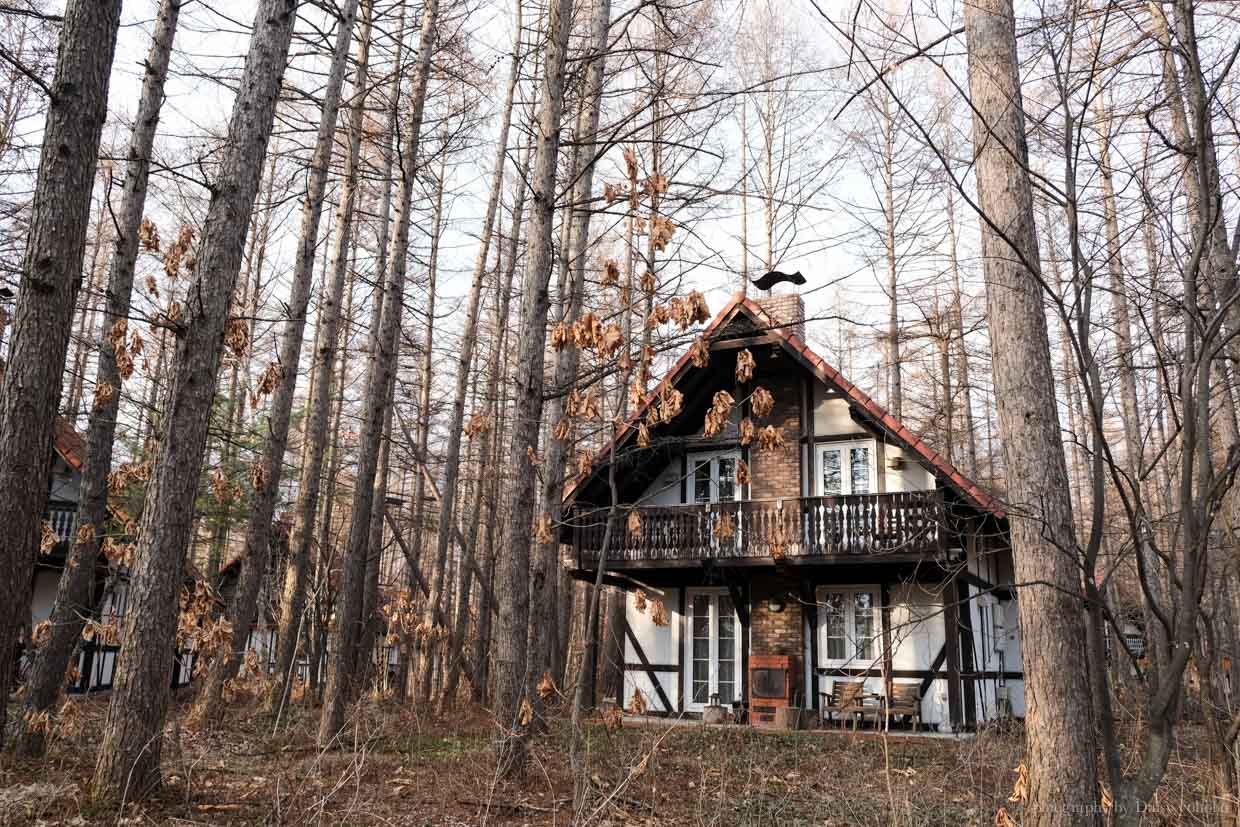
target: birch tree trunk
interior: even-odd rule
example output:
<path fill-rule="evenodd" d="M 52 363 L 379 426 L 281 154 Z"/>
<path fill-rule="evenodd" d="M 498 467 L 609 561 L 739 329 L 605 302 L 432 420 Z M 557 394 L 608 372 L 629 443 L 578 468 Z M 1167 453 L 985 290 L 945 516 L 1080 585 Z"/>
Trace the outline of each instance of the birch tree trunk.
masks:
<path fill-rule="evenodd" d="M 975 0 L 964 9 L 979 202 L 988 220 L 983 223 L 983 255 L 990 329 L 994 348 L 993 373 L 1010 499 L 1015 579 L 1021 586 L 1019 600 L 1027 707 L 1026 728 L 1030 786 L 1025 823 L 1037 825 L 1096 824 L 1098 795 L 1093 727 L 1088 705 L 1089 690 L 1079 567 L 1076 558 L 1071 502 L 1058 417 L 1043 303 L 1016 46 L 1012 0 Z"/>
<path fill-rule="evenodd" d="M 338 10 L 339 16 L 332 58 L 323 95 L 323 105 L 307 179 L 288 305 L 289 316 L 282 335 L 279 353 L 279 369 L 282 377 L 273 393 L 268 418 L 269 434 L 260 464 L 245 540 L 240 579 L 228 610 L 232 638 L 228 651 L 217 656 L 201 688 L 195 712 L 200 721 L 213 722 L 220 714 L 224 683 L 237 674 L 257 611 L 257 596 L 267 569 L 271 540 L 272 521 L 282 476 L 313 277 L 323 203 L 332 157 L 339 109 L 359 0 L 343 0 Z M 363 89 L 370 22 L 368 18 L 359 59 L 359 71 L 353 87 Z"/>
<path fill-rule="evenodd" d="M 508 553 L 500 568 L 499 615 L 496 655 L 496 714 L 501 730 L 498 747 L 501 774 L 509 774 L 523 766 L 526 752 L 525 734 L 530 720 L 522 707 L 529 708 L 528 642 L 531 538 L 534 517 L 536 468 L 531 452 L 537 452 L 543 400 L 546 327 L 549 304 L 549 281 L 553 267 L 552 236 L 567 51 L 573 8 L 573 0 L 556 0 L 551 6 L 546 38 L 543 79 L 533 174 L 530 181 L 533 198 L 524 282 L 521 326 L 522 338 L 517 364 L 516 391 L 508 466 L 514 475 L 510 486 L 512 500 L 504 522 L 502 548 Z"/>
<path fill-rule="evenodd" d="M 438 0 L 427 0 L 423 13 L 417 66 L 413 80 L 410 111 L 404 124 L 405 142 L 401 152 L 401 189 L 397 207 L 396 226 L 388 257 L 389 274 L 377 349 L 372 350 L 352 509 L 352 519 L 343 565 L 344 577 L 332 641 L 324 705 L 320 719 L 318 738 L 321 747 L 331 743 L 344 725 L 345 707 L 351 693 L 351 667 L 360 633 L 359 623 L 362 593 L 358 583 L 364 576 L 379 447 L 387 399 L 387 391 L 396 367 L 397 343 L 403 304 L 411 219 L 412 194 L 416 178 L 417 158 L 438 15 Z"/>
<path fill-rule="evenodd" d="M 159 784 L 162 730 L 167 708 L 185 556 L 191 539 L 193 509 L 209 424 L 207 416 L 215 394 L 228 312 L 240 268 L 245 236 L 259 183 L 296 19 L 297 0 L 260 0 L 255 16 L 254 29 L 198 250 L 197 275 L 188 293 L 184 318 L 168 320 L 178 334 L 175 367 L 152 476 L 149 482 L 129 590 L 129 609 L 124 618 L 120 656 L 93 785 L 96 798 L 142 797 Z"/>
<path fill-rule="evenodd" d="M 101 133 L 106 116 L 109 77 L 119 24 L 121 0 L 68 0 L 63 16 L 56 69 L 52 82 L 23 261 L 20 289 L 14 314 L 7 369 L 0 380 L 0 733 L 6 732 L 8 696 L 11 690 L 19 630 L 29 623 L 29 597 L 50 475 L 53 432 L 81 272 Z"/>
<path fill-rule="evenodd" d="M 88 529 L 69 539 L 71 546 L 58 586 L 51 622 L 51 637 L 37 652 L 27 686 L 23 717 L 18 723 L 17 750 L 32 757 L 43 754 L 44 732 L 25 726 L 29 717 L 55 708 L 65 683 L 66 674 L 88 616 L 95 611 L 95 564 L 99 555 L 99 532 L 107 518 L 107 478 L 110 471 L 122 379 L 117 363 L 117 355 L 107 337 L 117 323 L 129 317 L 135 267 L 139 248 L 139 231 L 146 196 L 151 154 L 163 99 L 163 90 L 182 0 L 163 0 L 156 18 L 152 41 L 146 60 L 144 81 L 128 149 L 124 193 L 118 216 L 119 228 L 107 291 L 107 302 L 99 345 L 96 387 L 110 386 L 116 391 L 107 399 L 100 398 L 92 408 L 86 440 L 87 456 L 82 475 L 76 525 Z"/>

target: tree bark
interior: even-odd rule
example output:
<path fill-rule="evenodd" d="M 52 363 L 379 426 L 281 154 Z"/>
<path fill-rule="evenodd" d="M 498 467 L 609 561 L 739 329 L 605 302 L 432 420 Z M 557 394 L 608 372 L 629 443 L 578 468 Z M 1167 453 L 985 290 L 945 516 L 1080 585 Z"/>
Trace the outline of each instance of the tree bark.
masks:
<path fill-rule="evenodd" d="M 344 575 L 330 655 L 324 707 L 321 714 L 318 738 L 321 747 L 331 743 L 344 725 L 345 707 L 351 693 L 351 667 L 360 633 L 359 625 L 362 593 L 358 583 L 364 576 L 379 446 L 387 400 L 387 390 L 396 367 L 397 343 L 404 297 L 413 189 L 416 179 L 419 144 L 438 15 L 438 0 L 428 0 L 423 13 L 417 66 L 410 98 L 410 111 L 403 126 L 406 138 L 401 153 L 401 189 L 388 261 L 389 273 L 378 348 L 372 350 L 352 509 L 352 518 L 343 567 Z"/>
<path fill-rule="evenodd" d="M 77 650 L 86 620 L 96 609 L 99 597 L 94 594 L 95 568 L 99 555 L 99 536 L 108 517 L 107 478 L 110 471 L 122 380 L 115 351 L 106 338 L 116 323 L 129 317 L 135 266 L 139 250 L 138 234 L 146 196 L 151 153 L 158 124 L 168 66 L 182 0 L 163 0 L 157 15 L 152 41 L 146 60 L 144 81 L 128 149 L 124 193 L 118 216 L 119 228 L 107 291 L 107 301 L 98 356 L 96 387 L 107 385 L 117 390 L 109 399 L 93 405 L 86 439 L 87 455 L 82 474 L 76 526 L 91 528 L 68 540 L 72 545 L 59 582 L 51 619 L 51 638 L 37 652 L 27 686 L 23 719 L 17 722 L 19 733 L 16 742 L 19 751 L 32 757 L 44 753 L 43 731 L 25 726 L 30 716 L 53 709 L 59 699 L 72 656 Z"/>
<path fill-rule="evenodd" d="M 1097 824 L 1096 754 L 1088 703 L 1082 702 L 1089 696 L 1079 568 L 1076 558 L 1071 502 L 1056 405 L 1029 175 L 1012 0 L 975 0 L 964 9 L 979 201 L 983 214 L 983 251 L 998 414 L 1009 490 L 1015 574 L 1018 585 L 1027 708 L 1026 729 L 1030 788 L 1025 810 L 1027 823 L 1037 825 Z"/>
<path fill-rule="evenodd" d="M 543 402 L 544 364 L 550 276 L 553 269 L 552 230 L 556 193 L 556 175 L 564 99 L 564 76 L 573 7 L 573 0 L 556 0 L 551 7 L 546 39 L 543 78 L 533 174 L 530 181 L 533 195 L 521 318 L 522 339 L 517 364 L 516 394 L 508 466 L 512 471 L 512 501 L 504 522 L 502 546 L 507 554 L 502 566 L 496 658 L 496 716 L 501 728 L 498 751 L 501 775 L 510 773 L 524 766 L 528 715 L 521 714 L 530 680 L 527 660 L 529 612 L 530 542 L 534 516 L 536 467 L 531 453 L 537 451 Z"/>
<path fill-rule="evenodd" d="M 241 265 L 245 236 L 258 188 L 296 18 L 297 0 L 261 0 L 255 15 L 254 29 L 199 247 L 197 275 L 188 292 L 184 319 L 168 319 L 178 336 L 175 367 L 153 472 L 149 482 L 129 590 L 129 606 L 121 632 L 122 647 L 93 786 L 94 795 L 102 798 L 144 796 L 159 783 L 162 730 L 167 708 L 185 556 L 191 539 L 193 510 L 209 423 L 203 412 L 209 410 L 214 397 L 230 302 Z"/>
<path fill-rule="evenodd" d="M 273 517 L 283 472 L 312 284 L 322 208 L 333 153 L 336 125 L 359 0 L 343 0 L 340 6 L 332 59 L 323 94 L 323 105 L 304 197 L 286 321 L 280 344 L 279 366 L 282 376 L 273 393 L 268 418 L 269 433 L 260 463 L 260 484 L 256 486 L 247 527 L 239 582 L 227 612 L 232 634 L 230 648 L 215 659 L 202 686 L 195 711 L 200 720 L 210 723 L 219 717 L 225 683 L 237 674 L 257 611 L 257 599 L 269 558 Z M 363 36 L 355 91 L 364 88 L 370 20 L 368 14 L 367 33 Z"/>
<path fill-rule="evenodd" d="M 119 24 L 121 0 L 68 0 L 63 17 L 57 63 L 52 83 L 10 344 L 9 363 L 0 382 L 0 733 L 5 731 L 19 630 L 29 624 L 29 599 L 50 475 L 53 432 L 81 272 L 100 138 L 107 111 L 108 82 Z"/>

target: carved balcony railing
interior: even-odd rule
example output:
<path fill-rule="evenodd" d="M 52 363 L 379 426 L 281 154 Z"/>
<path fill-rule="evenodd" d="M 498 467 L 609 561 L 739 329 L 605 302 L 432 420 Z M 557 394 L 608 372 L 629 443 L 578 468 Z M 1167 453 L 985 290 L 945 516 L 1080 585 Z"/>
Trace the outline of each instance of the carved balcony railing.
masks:
<path fill-rule="evenodd" d="M 944 551 L 946 538 L 943 497 L 938 490 L 691 505 L 619 507 L 605 551 L 609 566 L 697 560 L 772 560 L 793 562 L 807 558 L 852 555 L 925 556 Z M 595 568 L 604 543 L 608 510 L 604 507 L 576 506 L 566 515 L 580 567 Z"/>

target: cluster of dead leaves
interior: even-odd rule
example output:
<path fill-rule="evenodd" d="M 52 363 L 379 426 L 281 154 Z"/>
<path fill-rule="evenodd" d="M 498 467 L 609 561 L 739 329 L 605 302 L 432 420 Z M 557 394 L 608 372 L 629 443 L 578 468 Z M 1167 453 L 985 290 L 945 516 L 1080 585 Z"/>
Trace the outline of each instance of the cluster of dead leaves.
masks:
<path fill-rule="evenodd" d="M 715 539 L 721 541 L 732 539 L 735 535 L 735 522 L 732 514 L 728 512 L 723 512 L 716 516 L 712 533 Z"/>
<path fill-rule="evenodd" d="M 671 220 L 663 216 L 654 216 L 650 223 L 650 241 L 655 251 L 663 252 L 675 233 L 675 226 Z"/>
<path fill-rule="evenodd" d="M 618 283 L 620 271 L 618 262 L 613 259 L 608 259 L 604 262 L 603 269 L 603 274 L 600 282 L 600 286 L 605 287 L 612 286 Z"/>
<path fill-rule="evenodd" d="M 649 708 L 644 695 L 641 690 L 635 687 L 627 709 L 628 712 L 633 715 L 644 715 Z"/>
<path fill-rule="evenodd" d="M 634 609 L 639 613 L 644 613 L 647 607 L 647 599 L 644 591 L 640 590 L 634 591 Z"/>
<path fill-rule="evenodd" d="M 651 620 L 654 625 L 661 627 L 665 627 L 669 625 L 670 620 L 666 606 L 661 600 L 655 600 L 653 604 L 651 612 Z"/>
<path fill-rule="evenodd" d="M 674 322 L 681 331 L 685 331 L 695 323 L 710 321 L 711 315 L 708 306 L 702 293 L 695 290 L 685 296 L 676 298 L 671 301 L 668 312 L 670 320 Z"/>
<path fill-rule="evenodd" d="M 250 330 L 249 325 L 244 319 L 233 317 L 227 321 L 224 339 L 225 346 L 233 353 L 236 358 L 241 358 L 246 352 L 250 345 Z"/>
<path fill-rule="evenodd" d="M 252 408 L 257 408 L 261 399 L 272 394 L 279 386 L 283 380 L 285 375 L 283 367 L 277 361 L 271 361 L 260 377 L 250 401 Z"/>
<path fill-rule="evenodd" d="M 161 245 L 160 235 L 157 227 L 149 217 L 144 217 L 140 224 L 138 234 L 139 241 L 143 250 L 150 252 L 159 252 Z"/>
<path fill-rule="evenodd" d="M 788 554 L 788 544 L 789 540 L 786 528 L 782 523 L 776 525 L 768 541 L 768 549 L 770 557 L 776 561 L 784 560 Z"/>
<path fill-rule="evenodd" d="M 770 451 L 782 448 L 786 445 L 786 441 L 783 432 L 779 429 L 772 425 L 768 425 L 758 430 L 756 441 L 759 450 Z"/>
<path fill-rule="evenodd" d="M 682 411 L 684 398 L 682 393 L 669 385 L 663 386 L 659 393 L 658 403 L 650 408 L 649 420 L 650 426 L 656 426 L 661 422 L 671 422 Z"/>
<path fill-rule="evenodd" d="M 709 364 L 709 349 L 704 337 L 699 336 L 693 342 L 688 352 L 688 355 L 693 366 L 699 368 L 706 368 Z"/>
<path fill-rule="evenodd" d="M 129 486 L 134 483 L 145 483 L 150 480 L 152 472 L 152 461 L 149 459 L 140 463 L 126 462 L 122 463 L 108 475 L 107 480 L 108 493 L 113 496 L 118 496 L 124 493 Z"/>
<path fill-rule="evenodd" d="M 240 484 L 229 480 L 222 470 L 217 468 L 211 477 L 210 488 L 213 498 L 222 506 L 242 499 L 243 493 Z"/>
<path fill-rule="evenodd" d="M 555 539 L 553 518 L 549 512 L 544 512 L 539 518 L 535 527 L 535 541 L 541 544 L 548 544 L 553 543 Z"/>
<path fill-rule="evenodd" d="M 118 319 L 109 330 L 106 339 L 113 352 L 118 372 L 122 380 L 128 380 L 132 375 L 135 368 L 135 358 L 141 355 L 145 349 L 145 342 L 138 331 L 134 330 L 130 333 L 128 329 L 128 321 L 124 319 Z"/>
<path fill-rule="evenodd" d="M 385 641 L 387 645 L 395 645 L 403 640 L 408 640 L 413 636 L 420 620 L 412 592 L 407 589 L 402 589 L 390 595 L 383 603 L 381 611 L 387 621 L 388 634 Z"/>
<path fill-rule="evenodd" d="M 46 556 L 52 552 L 61 539 L 56 533 L 49 522 L 44 521 L 42 526 L 39 549 L 40 556 Z"/>
<path fill-rule="evenodd" d="M 641 516 L 639 511 L 635 509 L 630 511 L 626 523 L 628 533 L 631 539 L 635 541 L 640 539 L 642 532 L 643 524 Z"/>
<path fill-rule="evenodd" d="M 774 405 L 774 398 L 770 391 L 763 387 L 759 386 L 753 392 L 750 400 L 752 413 L 756 416 L 761 417 L 767 416 L 773 411 Z"/>
<path fill-rule="evenodd" d="M 549 671 L 544 671 L 535 689 L 544 703 L 550 703 L 559 693 L 554 681 Z"/>
<path fill-rule="evenodd" d="M 743 349 L 738 352 L 735 373 L 736 382 L 741 384 L 749 382 L 752 378 L 756 365 L 755 360 L 751 352 L 747 349 Z"/>
<path fill-rule="evenodd" d="M 711 438 L 717 436 L 723 431 L 727 424 L 735 403 L 733 397 L 726 391 L 720 390 L 714 394 L 712 405 L 706 413 L 704 425 L 704 437 Z"/>
<path fill-rule="evenodd" d="M 83 640 L 92 641 L 101 646 L 119 646 L 119 629 L 115 621 L 101 622 L 90 618 L 86 623 L 82 634 Z"/>
<path fill-rule="evenodd" d="M 93 407 L 96 411 L 104 409 L 111 404 L 112 400 L 116 397 L 116 390 L 111 384 L 105 381 L 97 383 L 93 395 Z"/>
<path fill-rule="evenodd" d="M 101 551 L 112 566 L 118 569 L 127 569 L 132 567 L 134 560 L 136 547 L 134 543 L 128 543 L 120 541 L 113 537 L 108 536 L 103 539 Z"/>
<path fill-rule="evenodd" d="M 564 410 L 566 416 L 580 418 L 584 420 L 598 420 L 602 419 L 600 394 L 596 390 L 584 391 L 573 389 L 566 398 Z"/>
<path fill-rule="evenodd" d="M 196 268 L 196 259 L 191 249 L 195 236 L 194 230 L 183 224 L 176 239 L 165 254 L 164 265 L 165 274 L 170 278 L 176 279 L 182 267 L 188 273 L 194 272 Z"/>
<path fill-rule="evenodd" d="M 623 712 L 618 705 L 609 704 L 604 710 L 602 714 L 603 723 L 606 729 L 610 732 L 615 732 L 622 728 L 623 724 Z"/>

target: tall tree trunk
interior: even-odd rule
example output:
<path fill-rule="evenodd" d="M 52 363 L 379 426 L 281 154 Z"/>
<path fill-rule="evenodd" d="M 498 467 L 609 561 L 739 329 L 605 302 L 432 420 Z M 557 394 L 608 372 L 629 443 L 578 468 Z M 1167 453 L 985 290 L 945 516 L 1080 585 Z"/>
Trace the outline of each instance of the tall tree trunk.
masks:
<path fill-rule="evenodd" d="M 341 310 L 350 262 L 350 250 L 355 230 L 354 220 L 358 196 L 361 159 L 360 152 L 366 110 L 369 57 L 375 12 L 373 2 L 369 2 L 357 60 L 348 128 L 348 149 L 345 163 L 343 189 L 337 208 L 330 283 L 319 311 L 319 328 L 316 336 L 306 437 L 307 451 L 299 476 L 298 493 L 281 598 L 273 679 L 267 702 L 272 709 L 285 702 L 291 683 L 291 673 L 303 625 L 306 585 L 330 421 L 334 368 L 341 335 Z M 399 64 L 403 37 L 403 10 L 397 36 L 397 60 Z M 381 216 L 381 233 L 386 227 L 386 206 L 389 199 L 385 198 Z"/>
<path fill-rule="evenodd" d="M 888 404 L 893 415 L 898 420 L 903 419 L 903 406 L 902 365 L 899 316 L 897 241 L 894 169 L 894 156 L 895 124 L 891 109 L 891 94 L 883 94 L 882 131 L 883 142 L 882 161 L 884 236 L 884 250 L 887 268 L 888 315 L 887 343 L 888 349 Z"/>
<path fill-rule="evenodd" d="M 36 654 L 26 692 L 23 718 L 18 721 L 19 733 L 16 742 L 19 751 L 32 756 L 43 754 L 44 744 L 43 731 L 25 726 L 30 718 L 56 706 L 87 617 L 95 611 L 95 564 L 99 555 L 99 536 L 107 517 L 107 478 L 110 471 L 122 379 L 113 345 L 107 338 L 118 322 L 129 317 L 135 266 L 139 248 L 139 232 L 146 195 L 151 153 L 163 98 L 163 90 L 182 0 L 162 0 L 147 58 L 143 89 L 130 138 L 123 195 L 118 218 L 120 223 L 107 291 L 107 302 L 99 348 L 95 387 L 109 386 L 116 391 L 108 398 L 99 397 L 92 409 L 86 441 L 87 455 L 82 474 L 77 518 L 78 536 L 67 540 L 72 544 L 62 572 L 51 618 L 51 636 Z"/>
<path fill-rule="evenodd" d="M 417 440 L 418 457 L 426 462 L 431 424 L 431 389 L 433 382 L 433 353 L 434 321 L 439 243 L 443 219 L 444 167 L 441 163 L 437 182 L 432 229 L 428 290 L 426 327 L 424 332 Z M 416 679 L 416 696 L 420 704 L 426 704 L 430 698 L 432 673 L 436 649 L 435 636 L 427 635 L 422 639 Z M 432 558 L 430 573 L 430 591 L 424 606 L 425 629 L 432 629 L 440 606 L 446 560 L 446 548 L 444 556 Z M 425 507 L 415 513 L 414 528 L 415 553 L 419 566 L 422 562 L 425 537 Z M 425 474 L 420 474 L 416 489 L 419 497 L 425 497 Z M 438 524 L 451 528 L 451 523 L 446 521 L 441 507 Z M 424 501 L 420 498 L 417 505 L 424 506 Z"/>
<path fill-rule="evenodd" d="M 162 730 L 167 707 L 185 557 L 192 535 L 192 518 L 208 428 L 207 412 L 214 398 L 230 303 L 241 264 L 245 236 L 258 188 L 296 18 L 297 0 L 260 0 L 255 16 L 254 29 L 200 243 L 195 280 L 188 292 L 184 319 L 170 319 L 178 338 L 174 375 L 141 523 L 122 634 L 122 647 L 93 786 L 97 797 L 140 797 L 159 784 Z"/>
<path fill-rule="evenodd" d="M 108 83 L 119 23 L 121 0 L 69 0 L 63 16 L 57 63 L 52 83 L 22 268 L 22 279 L 13 321 L 9 363 L 0 382 L 0 731 L 4 733 L 19 630 L 29 623 L 29 596 L 49 483 L 53 430 L 81 273 L 101 131 L 106 116 Z"/>
<path fill-rule="evenodd" d="M 977 438 L 975 432 L 968 352 L 963 321 L 963 296 L 961 272 L 958 257 L 958 237 L 955 216 L 955 193 L 949 189 L 946 194 L 946 212 L 949 249 L 949 260 L 952 273 L 953 287 L 952 312 L 958 369 L 957 387 L 961 394 L 966 473 L 970 479 L 976 480 L 979 472 L 977 461 Z"/>
<path fill-rule="evenodd" d="M 434 576 L 424 615 L 424 622 L 429 628 L 435 611 L 443 600 L 444 568 L 456 523 L 455 508 L 467 388 L 476 342 L 478 320 L 483 284 L 503 181 L 513 102 L 521 60 L 522 0 L 516 1 L 513 50 L 505 101 L 503 106 L 490 192 L 482 224 L 480 240 L 472 277 L 465 321 L 457 364 L 455 395 L 448 430 L 448 442 L 444 462 L 443 500 L 437 532 Z M 429 700 L 428 659 L 426 654 L 432 647 L 426 646 L 420 666 L 418 696 L 422 704 Z M 428 349 L 425 376 L 429 380 L 430 354 Z"/>
<path fill-rule="evenodd" d="M 413 188 L 415 184 L 419 144 L 438 15 L 438 0 L 428 0 L 423 11 L 417 66 L 410 98 L 410 111 L 403 126 L 406 138 L 401 153 L 401 188 L 388 262 L 389 268 L 381 327 L 372 349 L 348 541 L 344 556 L 341 596 L 330 651 L 327 683 L 318 736 L 320 746 L 331 743 L 344 725 L 345 708 L 351 693 L 351 667 L 360 633 L 361 590 L 358 583 L 364 576 L 379 447 L 389 388 L 396 365 L 397 347 L 404 296 L 411 217 Z"/>
<path fill-rule="evenodd" d="M 502 775 L 514 771 L 524 765 L 526 747 L 525 736 L 530 719 L 522 707 L 529 707 L 528 641 L 531 537 L 534 518 L 536 468 L 532 454 L 537 451 L 543 402 L 544 362 L 550 279 L 553 268 L 552 234 L 556 192 L 556 169 L 559 156 L 561 121 L 564 105 L 564 76 L 573 7 L 573 0 L 555 0 L 551 7 L 546 38 L 543 79 L 533 174 L 530 181 L 533 195 L 521 318 L 522 340 L 517 365 L 516 394 L 508 466 L 512 472 L 512 501 L 504 522 L 502 545 L 506 553 L 500 580 L 496 689 L 496 712 L 501 731 L 498 747 Z"/>
<path fill-rule="evenodd" d="M 333 55 L 323 94 L 323 105 L 307 179 L 289 299 L 287 319 L 280 344 L 278 367 L 282 375 L 273 393 L 268 419 L 269 432 L 258 470 L 252 477 L 256 483 L 245 539 L 240 579 L 227 613 L 231 626 L 231 642 L 228 650 L 216 658 L 202 687 L 195 712 L 200 719 L 209 723 L 219 716 L 225 683 L 237 674 L 257 611 L 257 599 L 269 559 L 273 516 L 282 477 L 312 284 L 322 208 L 332 157 L 339 109 L 358 4 L 358 0 L 343 0 L 340 6 Z M 354 88 L 359 91 L 364 86 L 370 24 L 369 13 Z"/>
<path fill-rule="evenodd" d="M 572 326 L 581 314 L 586 286 L 586 269 L 592 214 L 593 181 L 597 157 L 594 145 L 597 136 L 607 59 L 608 33 L 610 22 L 610 0 L 596 0 L 590 27 L 589 60 L 582 92 L 583 104 L 577 119 L 575 142 L 586 157 L 574 164 L 575 184 L 572 192 L 569 242 L 565 255 L 570 273 L 561 322 Z M 543 501 L 555 528 L 561 524 L 564 481 L 572 440 L 549 440 L 544 466 Z M 555 394 L 551 400 L 548 421 L 553 428 L 565 415 L 565 394 L 577 381 L 581 350 L 569 345 L 556 353 L 554 380 Z M 560 571 L 558 527 L 552 540 L 536 544 L 535 557 L 548 579 L 556 577 Z M 558 627 L 557 601 L 532 591 L 536 614 L 530 628 L 553 629 Z M 552 669 L 555 660 L 550 651 L 531 653 L 535 661 L 530 671 L 534 677 Z M 631 345 L 625 340 L 626 353 Z"/>
<path fill-rule="evenodd" d="M 1022 585 L 1019 602 L 1027 696 L 1027 748 L 1031 782 L 1025 812 L 1030 825 L 1097 824 L 1096 755 L 1088 703 L 1089 691 L 1079 566 L 1076 559 L 1071 500 L 1059 426 L 1043 302 L 1017 56 L 1012 0 L 976 0 L 964 7 L 979 201 L 988 220 L 983 224 L 983 250 L 989 321 L 994 350 L 994 379 L 1010 500 L 1015 578 Z"/>

